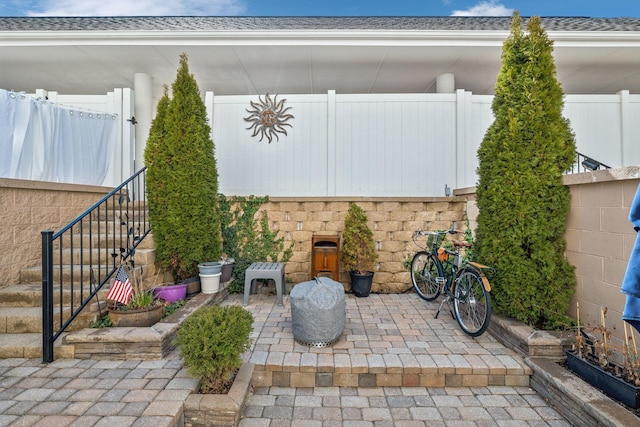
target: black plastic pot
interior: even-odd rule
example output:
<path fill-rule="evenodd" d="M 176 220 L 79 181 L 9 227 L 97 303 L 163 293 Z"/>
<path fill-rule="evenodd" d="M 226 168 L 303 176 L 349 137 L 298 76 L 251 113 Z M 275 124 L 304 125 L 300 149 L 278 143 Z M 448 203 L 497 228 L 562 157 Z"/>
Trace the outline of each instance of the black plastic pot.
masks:
<path fill-rule="evenodd" d="M 369 296 L 371 290 L 373 277 L 374 273 L 370 272 L 365 274 L 359 274 L 355 272 L 350 272 L 351 284 L 351 288 L 355 296 L 360 297 L 365 297 Z"/>

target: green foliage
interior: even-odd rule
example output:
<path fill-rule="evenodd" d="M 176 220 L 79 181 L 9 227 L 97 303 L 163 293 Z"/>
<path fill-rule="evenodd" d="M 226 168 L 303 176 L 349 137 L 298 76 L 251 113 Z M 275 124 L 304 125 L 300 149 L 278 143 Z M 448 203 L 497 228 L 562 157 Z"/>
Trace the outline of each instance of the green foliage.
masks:
<path fill-rule="evenodd" d="M 89 327 L 92 328 L 103 328 L 112 327 L 113 325 L 111 320 L 108 314 L 107 314 L 103 316 L 95 320 L 95 321 L 91 323 Z"/>
<path fill-rule="evenodd" d="M 152 293 L 149 289 L 148 291 L 134 291 L 129 301 L 126 306 L 126 310 L 131 310 L 143 308 L 152 306 L 155 302 L 155 298 Z"/>
<path fill-rule="evenodd" d="M 407 271 L 411 271 L 411 265 L 413 258 L 413 256 L 416 254 L 407 254 L 404 260 L 403 261 L 403 266 Z"/>
<path fill-rule="evenodd" d="M 189 72 L 186 55 L 182 53 L 176 79 L 172 86 L 172 98 L 165 92 L 157 107 L 157 112 L 152 124 L 144 155 L 147 168 L 147 191 L 150 220 L 156 245 L 158 262 L 164 267 L 171 267 L 176 281 L 198 275 L 197 263 L 219 260 L 222 250 L 222 244 L 217 202 L 218 176 L 213 143 L 204 105 L 195 79 Z"/>
<path fill-rule="evenodd" d="M 221 393 L 232 380 L 234 374 L 242 365 L 241 354 L 249 349 L 251 343 L 250 334 L 252 330 L 253 317 L 247 310 L 240 306 L 206 306 L 198 309 L 187 318 L 177 333 L 175 343 L 179 349 L 189 373 L 200 379 L 201 393 Z"/>
<path fill-rule="evenodd" d="M 367 223 L 368 219 L 364 210 L 355 203 L 351 203 L 347 212 L 345 219 L 340 256 L 342 265 L 345 271 L 363 274 L 374 271 L 374 265 L 378 257 L 376 250 L 372 232 Z"/>
<path fill-rule="evenodd" d="M 568 188 L 563 185 L 562 176 L 572 165 L 576 152 L 574 137 L 568 121 L 562 116 L 563 92 L 557 79 L 551 43 L 542 28 L 538 17 L 532 17 L 527 24 L 528 34 L 523 34 L 521 17 L 516 13 L 513 18 L 511 35 L 503 44 L 502 67 L 498 77 L 492 107 L 495 119 L 487 131 L 478 151 L 479 165 L 478 171 L 477 202 L 479 210 L 475 250 L 475 259 L 496 268 L 492 281 L 492 296 L 496 311 L 538 328 L 553 328 L 563 323 L 570 299 L 575 287 L 574 269 L 565 258 L 565 222 L 569 211 L 570 197 Z"/>
<path fill-rule="evenodd" d="M 165 308 L 163 317 L 166 317 L 172 314 L 182 307 L 187 303 L 187 300 L 183 299 L 176 301 L 167 305 L 165 305 Z"/>
<path fill-rule="evenodd" d="M 242 293 L 244 289 L 245 270 L 254 262 L 280 262 L 285 263 L 291 258 L 293 251 L 293 242 L 285 249 L 285 237 L 278 238 L 278 231 L 270 230 L 268 216 L 266 211 L 258 212 L 260 207 L 268 201 L 268 197 L 260 197 L 250 196 L 246 198 L 237 196 L 228 198 L 220 193 L 218 202 L 220 207 L 220 215 L 222 228 L 223 250 L 227 257 L 235 259 L 234 269 L 235 273 L 235 279 L 227 289 L 232 293 Z"/>

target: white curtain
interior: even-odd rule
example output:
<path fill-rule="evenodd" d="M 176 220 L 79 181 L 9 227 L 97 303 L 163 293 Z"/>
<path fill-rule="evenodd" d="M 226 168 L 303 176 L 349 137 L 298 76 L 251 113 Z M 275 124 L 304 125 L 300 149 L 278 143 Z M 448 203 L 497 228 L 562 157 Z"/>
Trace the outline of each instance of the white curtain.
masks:
<path fill-rule="evenodd" d="M 84 111 L 57 105 L 41 99 L 0 89 L 0 177 L 33 180 L 81 184 L 100 185 L 104 182 L 110 159 L 117 142 L 118 121 L 115 114 Z"/>

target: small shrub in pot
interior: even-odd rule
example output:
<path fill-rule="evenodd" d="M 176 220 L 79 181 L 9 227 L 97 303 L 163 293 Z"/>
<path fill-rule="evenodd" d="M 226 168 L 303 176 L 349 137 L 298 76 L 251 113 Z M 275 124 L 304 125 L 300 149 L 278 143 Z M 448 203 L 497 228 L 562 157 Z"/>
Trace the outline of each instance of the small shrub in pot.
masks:
<path fill-rule="evenodd" d="M 206 306 L 198 309 L 186 319 L 177 333 L 175 343 L 179 349 L 189 373 L 200 380 L 200 393 L 226 393 L 233 382 L 235 374 L 242 365 L 241 355 L 250 348 L 251 341 L 250 336 L 253 320 L 252 314 L 240 306 Z"/>

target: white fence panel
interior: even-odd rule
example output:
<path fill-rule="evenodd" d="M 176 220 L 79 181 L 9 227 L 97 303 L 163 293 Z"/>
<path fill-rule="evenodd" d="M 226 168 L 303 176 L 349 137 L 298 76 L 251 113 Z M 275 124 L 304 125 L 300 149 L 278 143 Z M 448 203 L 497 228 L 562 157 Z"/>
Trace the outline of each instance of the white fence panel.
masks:
<path fill-rule="evenodd" d="M 640 165 L 640 95 L 630 95 L 626 92 L 621 94 L 622 104 L 622 121 L 621 125 L 622 129 L 622 166 L 633 165 Z"/>
<path fill-rule="evenodd" d="M 336 113 L 336 196 L 421 196 L 444 195 L 445 184 L 451 186 L 453 182 L 455 137 L 455 96 L 451 94 L 427 95 L 337 95 Z"/>
<path fill-rule="evenodd" d="M 454 183 L 454 188 L 463 188 L 472 187 L 477 184 L 477 171 L 478 163 L 477 152 L 488 127 L 494 122 L 494 117 L 491 108 L 493 97 L 488 95 L 473 95 L 469 92 L 457 90 L 458 100 L 458 132 L 456 158 L 457 162 L 456 179 Z"/>
<path fill-rule="evenodd" d="M 283 95 L 295 116 L 289 134 L 270 144 L 251 137 L 244 119 L 248 114 L 249 101 L 256 101 L 257 97 L 242 96 L 208 97 L 208 107 L 213 113 L 213 132 L 219 171 L 221 192 L 231 195 L 316 196 L 443 196 L 447 185 L 452 189 L 476 186 L 477 152 L 486 131 L 494 119 L 491 107 L 493 97 L 459 90 L 452 94 L 385 94 L 337 95 L 332 90 L 326 95 Z M 640 164 L 640 144 L 636 143 L 640 130 L 640 95 L 630 95 L 625 91 L 615 95 L 572 95 L 566 97 L 564 114 L 570 121 L 576 136 L 578 151 L 613 167 Z"/>
<path fill-rule="evenodd" d="M 620 97 L 616 95 L 599 95 L 595 96 L 581 95 L 568 95 L 565 100 L 564 116 L 568 119 L 577 139 L 578 152 L 595 159 L 612 167 L 621 167 L 622 142 L 620 125 L 621 119 Z"/>
<path fill-rule="evenodd" d="M 287 128 L 288 135 L 279 134 L 280 139 L 270 144 L 251 136 L 246 120 L 250 101 L 258 101 L 258 96 L 215 96 L 208 91 L 205 100 L 212 126 L 220 183 L 220 191 L 229 195 L 315 196 L 440 196 L 445 194 L 445 186 L 455 189 L 477 185 L 477 151 L 487 129 L 493 121 L 491 107 L 492 97 L 459 90 L 452 94 L 336 94 L 331 90 L 325 95 L 279 95 L 292 109 L 292 128 Z M 624 91 L 614 95 L 566 95 L 564 114 L 570 120 L 579 152 L 613 167 L 640 165 L 640 96 Z M 130 89 L 117 89 L 105 95 L 66 95 L 38 90 L 35 95 L 56 103 L 81 109 L 118 114 L 119 142 L 108 161 L 109 167 L 104 185 L 115 186 L 133 174 L 135 146 L 147 141 L 134 141 L 133 125 L 128 121 L 134 114 L 134 92 Z"/>
<path fill-rule="evenodd" d="M 249 101 L 257 102 L 257 97 L 245 96 L 206 97 L 214 102 L 207 107 L 213 109 L 212 132 L 215 146 L 219 178 L 219 189 L 221 193 L 229 195 L 309 196 L 326 195 L 327 188 L 327 95 L 291 95 L 278 97 L 279 100 L 286 98 L 285 107 L 293 107 L 288 113 L 294 114 L 294 119 L 289 120 L 291 128 L 286 127 L 288 135 L 279 134 L 279 140 L 274 139 L 270 144 L 265 137 L 261 142 L 259 136 L 252 137 L 252 132 L 246 129 L 250 124 L 243 119 L 250 114 L 245 110 L 250 107 Z"/>

